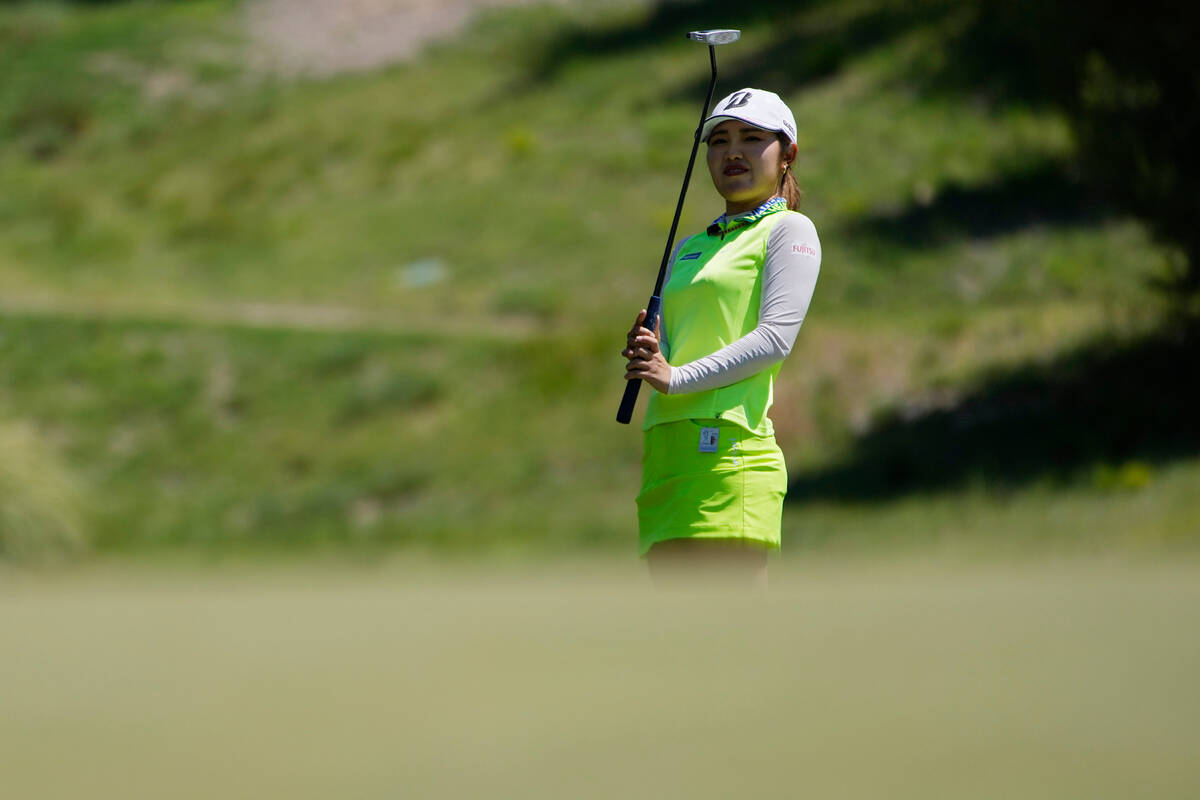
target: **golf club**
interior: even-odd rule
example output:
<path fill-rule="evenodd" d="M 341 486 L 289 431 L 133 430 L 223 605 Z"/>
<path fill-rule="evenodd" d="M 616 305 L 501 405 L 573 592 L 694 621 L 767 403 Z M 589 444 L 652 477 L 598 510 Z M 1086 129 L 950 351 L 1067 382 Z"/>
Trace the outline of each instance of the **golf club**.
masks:
<path fill-rule="evenodd" d="M 656 327 L 661 306 L 661 295 L 665 274 L 672 251 L 678 224 L 698 149 L 703 123 L 707 116 L 717 79 L 717 69 L 715 53 L 715 46 L 737 41 L 740 37 L 740 30 L 718 29 L 716 30 L 694 31 L 687 34 L 687 38 L 707 44 L 709 48 L 711 77 L 699 122 L 696 129 L 690 156 L 652 295 L 646 306 L 646 315 L 643 326 L 653 331 Z M 631 379 L 626 382 L 624 395 L 616 418 L 619 423 L 626 424 L 630 422 L 640 389 L 642 379 Z"/>

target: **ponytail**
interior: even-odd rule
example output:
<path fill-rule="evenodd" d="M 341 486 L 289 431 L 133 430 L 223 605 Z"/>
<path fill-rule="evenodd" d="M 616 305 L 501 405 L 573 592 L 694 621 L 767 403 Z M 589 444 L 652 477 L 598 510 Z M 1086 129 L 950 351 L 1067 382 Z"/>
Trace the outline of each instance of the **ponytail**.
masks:
<path fill-rule="evenodd" d="M 801 203 L 803 193 L 798 184 L 793 174 L 789 168 L 784 174 L 781 180 L 780 196 L 785 200 L 789 209 L 793 211 L 798 211 Z"/>
<path fill-rule="evenodd" d="M 789 164 L 781 178 L 778 193 L 785 201 L 789 210 L 798 211 L 802 200 L 803 193 L 797 182 Z M 786 150 L 792 142 L 784 133 L 778 132 L 778 137 L 781 144 Z"/>

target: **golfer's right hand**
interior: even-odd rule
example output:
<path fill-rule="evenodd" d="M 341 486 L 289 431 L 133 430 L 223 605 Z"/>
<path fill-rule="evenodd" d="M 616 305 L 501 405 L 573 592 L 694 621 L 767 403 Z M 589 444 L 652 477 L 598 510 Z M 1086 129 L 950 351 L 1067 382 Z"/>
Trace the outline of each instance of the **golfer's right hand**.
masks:
<path fill-rule="evenodd" d="M 632 327 L 627 334 L 626 348 L 620 354 L 628 360 L 641 359 L 648 359 L 654 354 L 659 352 L 659 341 L 657 331 L 653 331 L 643 326 L 647 311 L 643 308 L 638 314 Z M 656 327 L 660 327 L 660 321 L 656 321 Z"/>
<path fill-rule="evenodd" d="M 633 327 L 627 334 L 627 346 L 622 352 L 622 356 L 628 360 L 625 377 L 627 381 L 634 378 L 643 380 L 660 393 L 667 393 L 672 369 L 660 352 L 658 332 L 661 328 L 661 316 L 656 322 L 656 330 L 652 331 L 644 326 L 646 312 L 644 308 L 638 315 Z"/>

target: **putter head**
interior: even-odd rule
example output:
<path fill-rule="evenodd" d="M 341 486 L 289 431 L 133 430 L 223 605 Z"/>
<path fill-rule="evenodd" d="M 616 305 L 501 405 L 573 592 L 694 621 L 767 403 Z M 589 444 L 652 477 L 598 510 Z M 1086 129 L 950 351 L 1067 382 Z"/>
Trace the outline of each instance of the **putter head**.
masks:
<path fill-rule="evenodd" d="M 726 29 L 715 29 L 711 30 L 688 32 L 687 38 L 713 46 L 726 44 L 736 41 L 740 38 L 740 30 Z"/>

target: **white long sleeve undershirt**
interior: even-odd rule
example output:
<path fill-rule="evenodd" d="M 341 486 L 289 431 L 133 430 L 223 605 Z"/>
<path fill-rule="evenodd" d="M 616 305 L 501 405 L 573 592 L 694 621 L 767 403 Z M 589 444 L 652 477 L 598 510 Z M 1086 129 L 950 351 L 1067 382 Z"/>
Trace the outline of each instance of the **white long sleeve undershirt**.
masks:
<path fill-rule="evenodd" d="M 803 322 L 814 290 L 821 262 L 821 247 L 814 224 L 803 214 L 787 214 L 773 228 L 768 238 L 763 274 L 759 318 L 756 326 L 751 332 L 711 354 L 686 364 L 672 367 L 668 395 L 710 390 L 731 384 L 757 373 L 784 359 L 790 352 Z M 669 308 L 663 307 L 664 316 L 669 314 Z"/>

